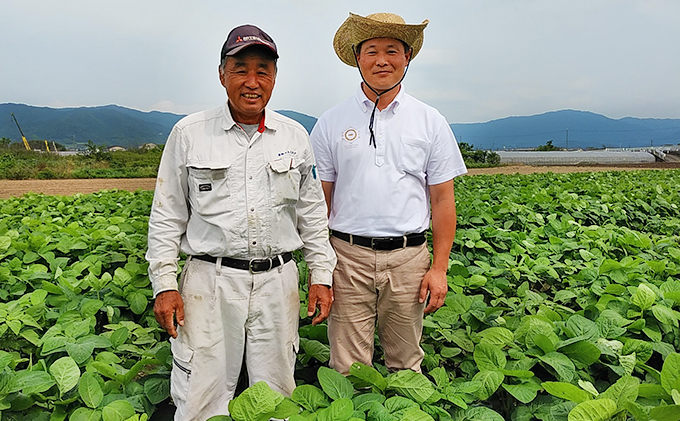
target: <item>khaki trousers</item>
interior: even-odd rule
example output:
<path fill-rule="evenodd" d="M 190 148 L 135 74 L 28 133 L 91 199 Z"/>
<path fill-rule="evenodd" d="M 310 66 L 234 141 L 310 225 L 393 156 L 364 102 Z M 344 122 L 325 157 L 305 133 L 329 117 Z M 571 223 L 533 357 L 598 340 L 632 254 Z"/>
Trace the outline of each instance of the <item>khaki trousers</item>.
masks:
<path fill-rule="evenodd" d="M 299 301 L 297 264 L 293 261 L 267 272 L 252 274 L 248 271 L 221 266 L 220 258 L 216 264 L 190 259 L 185 265 L 180 282 L 180 292 L 184 301 L 186 323 L 178 328 L 178 338 L 171 341 L 173 364 L 171 375 L 171 395 L 177 408 L 174 420 L 179 421 L 203 421 L 215 415 L 228 415 L 228 402 L 234 397 L 244 355 L 250 385 L 263 380 L 274 390 L 289 397 L 296 385 L 293 376 L 298 343 Z"/>
<path fill-rule="evenodd" d="M 376 322 L 381 346 L 384 350 L 386 367 L 391 370 L 410 369 L 419 372 L 424 353 L 419 344 L 422 334 L 424 304 L 418 303 L 421 281 L 430 267 L 430 257 L 426 244 L 389 251 L 375 251 L 369 248 L 351 244 L 331 236 L 331 243 L 335 250 L 338 260 L 333 277 L 334 302 L 329 316 L 328 331 L 331 352 L 329 365 L 346 376 L 352 363 L 359 362 L 372 365 Z"/>

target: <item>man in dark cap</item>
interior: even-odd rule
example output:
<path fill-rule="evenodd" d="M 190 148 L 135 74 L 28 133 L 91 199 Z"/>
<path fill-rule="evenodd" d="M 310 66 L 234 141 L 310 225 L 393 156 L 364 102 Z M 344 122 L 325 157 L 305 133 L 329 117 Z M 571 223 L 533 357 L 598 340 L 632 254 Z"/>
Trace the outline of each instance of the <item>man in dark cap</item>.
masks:
<path fill-rule="evenodd" d="M 171 377 L 171 395 L 177 407 L 175 419 L 204 421 L 214 415 L 227 414 L 229 402 L 233 397 L 244 359 L 250 382 L 266 381 L 272 389 L 289 396 L 295 387 L 293 374 L 298 343 L 299 298 L 297 265 L 291 258 L 291 251 L 302 248 L 311 273 L 308 314 L 312 316 L 318 306 L 319 312 L 312 322 L 319 323 L 327 317 L 332 300 L 330 288 L 336 258 L 328 239 L 326 206 L 320 182 L 317 178 L 311 145 L 306 130 L 298 123 L 266 108 L 274 87 L 278 54 L 274 41 L 262 30 L 250 24 L 232 29 L 222 49 L 219 76 L 229 98 L 224 106 L 184 117 L 172 130 L 163 153 L 150 217 L 147 259 L 155 298 L 154 312 L 159 323 L 172 337 L 173 367 Z M 176 276 L 180 251 L 188 256 L 178 283 Z"/>

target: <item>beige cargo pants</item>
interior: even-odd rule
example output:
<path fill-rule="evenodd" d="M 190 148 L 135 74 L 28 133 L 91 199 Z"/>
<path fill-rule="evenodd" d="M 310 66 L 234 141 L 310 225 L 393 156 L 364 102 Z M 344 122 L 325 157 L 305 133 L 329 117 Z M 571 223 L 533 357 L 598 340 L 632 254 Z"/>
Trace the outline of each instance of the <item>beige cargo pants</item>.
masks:
<path fill-rule="evenodd" d="M 178 328 L 178 338 L 171 341 L 173 364 L 171 375 L 171 396 L 177 408 L 174 420 L 179 421 L 204 421 L 214 415 L 228 415 L 228 402 L 233 399 L 244 356 L 250 385 L 263 380 L 273 389 L 289 397 L 295 387 L 293 375 L 298 344 L 299 302 L 297 265 L 294 260 L 270 271 L 252 274 L 248 271 L 221 266 L 219 258 L 216 264 L 192 259 L 186 263 L 180 281 L 180 291 L 185 305 L 185 325 Z"/>
<path fill-rule="evenodd" d="M 430 257 L 426 244 L 389 251 L 375 251 L 369 248 L 351 244 L 332 236 L 331 243 L 335 250 L 338 260 L 333 276 L 333 288 L 335 300 L 331 309 L 328 324 L 328 333 L 331 351 L 329 365 L 346 376 L 352 363 L 359 362 L 372 365 L 376 322 L 381 345 L 384 351 L 386 367 L 391 370 L 410 369 L 419 372 L 424 353 L 419 344 L 422 335 L 424 303 L 419 303 L 421 281 L 430 267 Z"/>

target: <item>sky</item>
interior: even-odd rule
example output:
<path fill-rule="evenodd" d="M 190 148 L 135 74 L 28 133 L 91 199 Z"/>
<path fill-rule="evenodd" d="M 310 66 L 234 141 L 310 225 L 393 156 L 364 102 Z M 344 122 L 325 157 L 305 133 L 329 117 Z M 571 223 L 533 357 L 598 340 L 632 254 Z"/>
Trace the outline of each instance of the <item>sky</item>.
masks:
<path fill-rule="evenodd" d="M 422 50 L 412 63 L 403 84 L 408 93 L 438 109 L 450 123 L 483 122 L 510 116 L 529 115 L 564 109 L 587 110 L 613 118 L 680 118 L 680 0 L 394 0 L 390 2 L 370 0 L 269 0 L 249 1 L 221 0 L 2 0 L 0 11 L 0 101 L 52 107 L 75 107 L 114 104 L 144 111 L 154 110 L 186 114 L 218 106 L 227 99 L 218 77 L 219 52 L 228 32 L 235 26 L 248 23 L 262 27 L 276 42 L 280 55 L 276 85 L 269 107 L 278 110 L 293 110 L 317 117 L 329 108 L 354 94 L 361 79 L 357 70 L 342 63 L 335 54 L 331 44 L 336 31 L 351 12 L 363 15 L 378 12 L 399 13 L 410 24 L 429 19 Z"/>

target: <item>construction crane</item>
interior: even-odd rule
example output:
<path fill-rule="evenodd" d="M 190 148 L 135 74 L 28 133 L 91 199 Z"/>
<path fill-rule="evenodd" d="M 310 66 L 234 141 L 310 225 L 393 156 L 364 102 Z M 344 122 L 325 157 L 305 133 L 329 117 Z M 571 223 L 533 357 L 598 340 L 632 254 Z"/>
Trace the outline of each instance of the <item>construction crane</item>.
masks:
<path fill-rule="evenodd" d="M 13 117 L 14 121 L 18 128 L 22 138 L 24 146 L 25 146 L 26 150 L 31 150 L 31 148 L 19 124 L 16 118 L 13 113 L 11 113 L 12 117 Z M 46 152 L 50 152 L 49 146 L 47 140 L 45 140 Z M 56 152 L 56 147 L 55 150 Z"/>
<path fill-rule="evenodd" d="M 24 146 L 25 146 L 26 150 L 31 150 L 30 146 L 18 122 L 16 118 L 13 113 L 11 113 L 12 117 L 13 117 L 14 121 L 18 128 L 22 138 Z"/>

